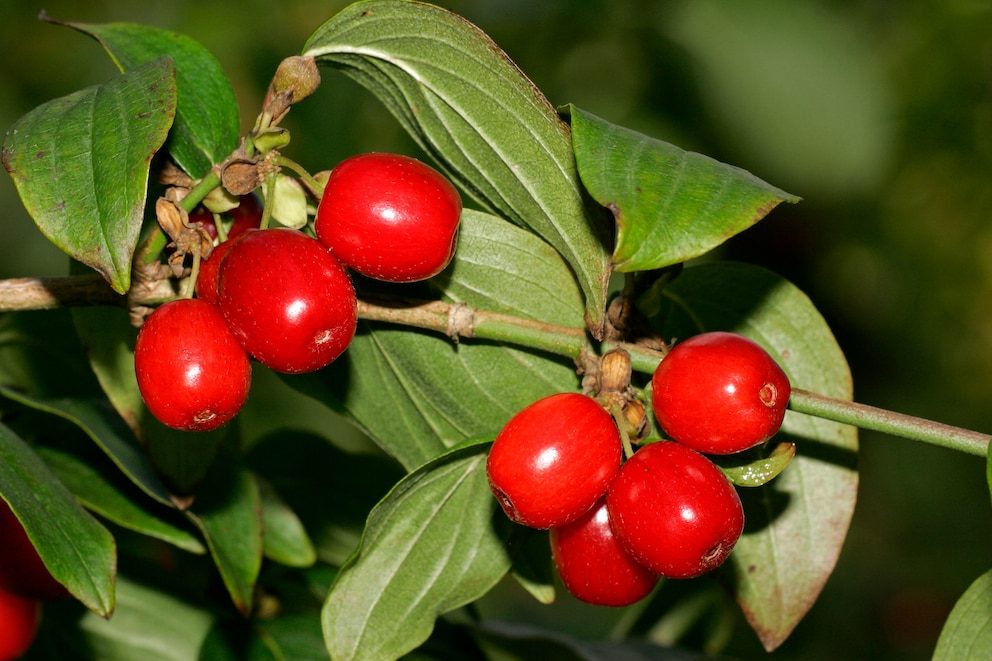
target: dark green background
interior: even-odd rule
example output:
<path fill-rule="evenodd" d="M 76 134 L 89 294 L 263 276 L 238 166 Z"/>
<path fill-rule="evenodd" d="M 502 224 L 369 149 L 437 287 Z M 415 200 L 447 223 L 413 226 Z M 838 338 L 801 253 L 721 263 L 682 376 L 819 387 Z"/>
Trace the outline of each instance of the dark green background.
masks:
<path fill-rule="evenodd" d="M 722 247 L 717 255 L 762 264 L 788 277 L 809 293 L 833 327 L 850 360 L 858 400 L 987 432 L 992 429 L 992 111 L 992 1 L 941 2 L 756 0 L 660 2 L 629 0 L 467 0 L 441 3 L 483 27 L 557 105 L 570 102 L 614 122 L 740 166 L 804 198 L 802 204 L 776 209 L 766 220 Z M 863 433 L 860 500 L 848 543 L 821 599 L 788 642 L 771 659 L 928 658 L 946 613 L 971 581 L 992 565 L 992 522 L 982 460 L 879 435 Z M 284 0 L 100 2 L 0 0 L 0 127 L 5 129 L 35 105 L 114 76 L 114 66 L 95 43 L 74 32 L 35 20 L 42 7 L 56 18 L 77 21 L 135 21 L 185 32 L 211 49 L 235 84 L 245 130 L 251 126 L 270 74 L 282 58 L 298 51 L 311 31 L 346 3 Z M 326 169 L 353 153 L 372 150 L 417 151 L 376 99 L 339 74 L 327 72 L 317 96 L 293 110 L 287 124 L 296 139 L 286 152 L 312 171 Z M 37 232 L 21 207 L 10 178 L 0 177 L 0 278 L 67 273 L 66 259 Z M 262 377 L 281 404 L 245 414 L 250 436 L 259 435 L 285 418 L 324 424 L 324 413 L 311 405 L 289 410 L 290 396 Z M 727 653 L 743 658 L 766 658 L 742 620 Z M 589 631 L 599 615 L 579 608 L 574 615 L 577 631 Z M 549 610 L 558 619 L 568 606 Z"/>

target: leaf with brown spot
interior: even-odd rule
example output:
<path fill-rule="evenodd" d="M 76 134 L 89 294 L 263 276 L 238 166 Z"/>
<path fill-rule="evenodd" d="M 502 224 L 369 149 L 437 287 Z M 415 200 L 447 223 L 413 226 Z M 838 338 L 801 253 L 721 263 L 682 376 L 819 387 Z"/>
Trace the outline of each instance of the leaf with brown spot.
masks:
<path fill-rule="evenodd" d="M 175 115 L 177 90 L 173 60 L 163 57 L 98 85 L 43 104 L 19 119 L 8 133 L 3 145 L 3 164 L 12 177 L 26 209 L 40 229 L 58 248 L 101 273 L 116 291 L 123 293 L 130 289 L 131 263 L 142 223 L 151 158 L 164 144 Z"/>

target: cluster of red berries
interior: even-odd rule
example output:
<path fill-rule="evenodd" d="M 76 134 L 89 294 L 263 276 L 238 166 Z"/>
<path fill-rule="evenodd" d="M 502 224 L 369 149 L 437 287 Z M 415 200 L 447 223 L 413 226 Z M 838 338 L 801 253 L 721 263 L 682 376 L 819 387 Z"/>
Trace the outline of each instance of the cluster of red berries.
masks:
<path fill-rule="evenodd" d="M 780 428 L 791 391 L 790 381 L 774 359 L 756 343 L 735 333 L 704 333 L 681 342 L 663 359 L 652 377 L 652 408 L 659 425 L 671 440 L 644 443 L 624 461 L 620 432 L 612 416 L 593 398 L 579 393 L 556 394 L 538 401 L 517 413 L 497 435 L 486 463 L 490 486 L 502 508 L 513 521 L 533 528 L 550 529 L 552 556 L 565 587 L 579 599 L 596 605 L 621 606 L 636 602 L 650 593 L 660 578 L 692 578 L 717 568 L 727 559 L 744 529 L 744 511 L 735 486 L 705 454 L 732 454 L 768 441 Z"/>
<path fill-rule="evenodd" d="M 225 242 L 218 244 L 199 267 L 195 299 L 180 299 L 163 304 L 148 317 L 138 334 L 135 350 L 135 367 L 139 389 L 151 413 L 167 426 L 187 431 L 204 431 L 220 427 L 234 417 L 246 401 L 250 387 L 252 358 L 276 371 L 295 374 L 313 371 L 329 365 L 349 346 L 357 327 L 357 299 L 348 268 L 368 277 L 391 282 L 410 282 L 430 278 L 444 269 L 453 257 L 462 204 L 459 194 L 450 181 L 434 169 L 413 158 L 395 154 L 371 153 L 348 158 L 331 171 L 312 227 L 317 238 L 290 228 L 257 229 L 262 213 L 253 195 L 242 198 Z"/>
<path fill-rule="evenodd" d="M 0 589 L 0 661 L 9 661 L 20 658 L 33 643 L 39 626 L 43 602 L 62 598 L 68 595 L 67 590 L 51 576 L 27 535 L 20 522 L 4 500 L 0 499 Z"/>

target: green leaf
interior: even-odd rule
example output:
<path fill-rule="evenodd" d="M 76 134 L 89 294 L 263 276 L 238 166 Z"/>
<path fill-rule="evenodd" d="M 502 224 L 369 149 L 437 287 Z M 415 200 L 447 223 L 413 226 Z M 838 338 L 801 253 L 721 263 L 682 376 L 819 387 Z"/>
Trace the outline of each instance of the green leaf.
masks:
<path fill-rule="evenodd" d="M 41 105 L 18 120 L 4 138 L 2 161 L 14 180 L 24 206 L 44 234 L 64 252 L 100 272 L 117 292 L 124 293 L 130 288 L 131 262 L 142 223 L 150 162 L 165 140 L 176 111 L 175 67 L 171 59 L 162 57 L 101 84 Z"/>
<path fill-rule="evenodd" d="M 299 518 L 268 482 L 257 477 L 261 499 L 263 530 L 263 556 L 288 566 L 305 567 L 311 566 L 316 560 L 316 551 Z"/>
<path fill-rule="evenodd" d="M 595 200 L 612 211 L 617 224 L 617 235 L 613 258 L 615 269 L 626 272 L 658 269 L 700 256 L 757 222 L 782 201 L 797 202 L 798 198 L 770 185 L 745 171 L 608 122 L 574 106 L 569 105 L 576 158 L 582 181 Z"/>
<path fill-rule="evenodd" d="M 254 477 L 235 457 L 225 455 L 210 471 L 192 506 L 185 513 L 200 530 L 234 604 L 243 614 L 248 615 L 252 609 L 255 584 L 261 567 L 263 543 L 261 501 L 258 485 Z"/>
<path fill-rule="evenodd" d="M 609 275 L 609 227 L 604 213 L 586 204 L 576 170 L 568 128 L 544 96 L 484 32 L 457 15 L 429 4 L 384 0 L 353 3 L 314 32 L 302 51 L 319 63 L 336 66 L 376 94 L 426 152 L 436 159 L 447 174 L 491 211 L 537 233 L 560 252 L 573 269 L 585 295 L 586 319 L 593 334 L 601 334 Z"/>
<path fill-rule="evenodd" d="M 174 596 L 122 578 L 118 583 L 117 599 L 118 605 L 113 618 L 108 620 L 87 614 L 77 623 L 83 637 L 86 657 L 103 661 L 198 661 L 199 651 L 215 620 L 213 614 Z"/>
<path fill-rule="evenodd" d="M 0 424 L 0 494 L 20 521 L 51 575 L 92 611 L 100 616 L 109 617 L 115 606 L 114 586 L 117 566 L 116 549 L 113 537 L 102 525 L 82 508 L 73 495 L 56 477 L 34 451 L 5 425 Z"/>
<path fill-rule="evenodd" d="M 197 41 L 185 35 L 144 25 L 125 23 L 93 24 L 51 21 L 70 27 L 94 38 L 103 46 L 121 71 L 129 71 L 166 54 L 175 62 L 178 91 L 175 122 L 165 146 L 180 167 L 195 178 L 203 177 L 214 165 L 227 157 L 238 145 L 240 127 L 239 108 L 232 85 L 214 56 Z"/>
<path fill-rule="evenodd" d="M 992 569 L 974 581 L 961 597 L 952 610 L 939 637 L 932 661 L 979 661 L 992 657 Z"/>
<path fill-rule="evenodd" d="M 714 658 L 708 655 L 699 654 L 683 649 L 670 649 L 639 640 L 617 641 L 589 640 L 523 623 L 490 621 L 481 623 L 470 628 L 487 651 L 494 651 L 490 658 L 510 658 L 520 661 L 544 661 L 551 658 L 557 661 L 697 661 Z"/>
<path fill-rule="evenodd" d="M 414 649 L 428 638 L 438 616 L 480 598 L 503 577 L 511 565 L 503 541 L 496 533 L 493 521 L 498 509 L 490 492 L 485 468 L 488 444 L 478 444 L 454 451 L 410 474 L 370 513 L 360 550 L 338 575 L 324 605 L 322 617 L 325 639 L 331 658 L 357 660 L 393 660 Z"/>
<path fill-rule="evenodd" d="M 73 329 L 68 311 L 60 309 L 12 313 L 0 315 L 0 384 L 43 398 L 89 395 L 100 393 L 100 388 L 88 364 L 81 344 Z"/>
<path fill-rule="evenodd" d="M 138 388 L 134 365 L 134 348 L 137 330 L 131 322 L 127 310 L 92 307 L 74 307 L 71 312 L 74 329 L 85 347 L 90 366 L 102 389 L 119 414 L 136 435 L 141 438 L 142 420 L 149 416 Z M 77 273 L 82 267 L 76 262 L 70 265 L 71 273 Z"/>
<path fill-rule="evenodd" d="M 784 641 L 814 603 L 834 567 L 847 533 L 857 496 L 857 428 L 789 411 L 775 442 L 790 441 L 797 445 L 796 457 L 782 474 L 764 486 L 740 491 L 746 512 L 746 529 L 731 557 L 728 579 L 749 622 L 769 651 Z M 737 331 L 759 342 L 779 361 L 794 386 L 846 400 L 851 398 L 851 378 L 847 363 L 828 326 L 809 299 L 793 285 L 767 270 L 744 264 L 719 262 L 692 266 L 660 292 L 651 290 L 642 303 L 662 337 L 683 339 L 704 331 L 723 330 Z"/>
<path fill-rule="evenodd" d="M 449 338 L 364 322 L 346 353 L 327 369 L 310 375 L 286 377 L 286 382 L 349 416 L 409 471 L 466 439 L 498 430 L 518 410 L 544 396 L 577 388 L 578 382 L 572 362 L 492 342 L 474 340 L 453 344 Z M 524 317 L 567 326 L 582 327 L 581 295 L 565 262 L 536 236 L 487 214 L 468 211 L 463 216 L 457 253 L 449 269 L 434 282 L 450 300 L 497 312 L 511 312 Z"/>
<path fill-rule="evenodd" d="M 122 527 L 166 542 L 191 553 L 203 554 L 206 550 L 200 540 L 188 531 L 154 514 L 141 505 L 133 493 L 128 493 L 88 463 L 67 452 L 41 446 L 37 451 L 46 464 L 66 487 L 74 494 L 81 504 L 89 510 Z"/>
<path fill-rule="evenodd" d="M 0 395 L 39 411 L 58 416 L 76 425 L 94 441 L 129 479 L 148 495 L 163 504 L 172 504 L 171 496 L 133 436 L 113 410 L 107 404 L 106 400 L 93 398 L 38 399 L 0 385 Z"/>
<path fill-rule="evenodd" d="M 346 453 L 334 446 L 326 439 L 310 433 L 280 428 L 256 442 L 246 454 L 245 460 L 250 467 L 272 485 L 300 519 L 317 548 L 320 560 L 338 567 L 345 562 L 359 545 L 365 520 L 369 512 L 405 474 L 393 461 L 381 456 Z"/>
<path fill-rule="evenodd" d="M 790 442 L 777 443 L 768 453 L 766 448 L 760 448 L 757 452 L 751 451 L 737 454 L 724 458 L 717 457 L 717 461 L 724 473 L 736 486 L 749 487 L 756 487 L 765 485 L 779 475 L 791 462 L 795 455 L 796 449 L 795 444 Z"/>

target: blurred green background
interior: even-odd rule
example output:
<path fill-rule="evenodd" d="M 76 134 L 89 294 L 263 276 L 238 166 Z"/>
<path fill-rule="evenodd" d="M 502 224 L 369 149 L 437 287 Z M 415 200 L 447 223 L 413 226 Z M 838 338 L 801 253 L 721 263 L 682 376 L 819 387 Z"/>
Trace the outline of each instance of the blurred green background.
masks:
<path fill-rule="evenodd" d="M 487 30 L 556 105 L 570 102 L 615 122 L 742 167 L 804 198 L 802 204 L 776 209 L 766 220 L 721 248 L 718 255 L 764 265 L 793 280 L 811 296 L 835 330 L 852 366 L 857 400 L 978 430 L 992 429 L 992 1 L 893 1 L 690 0 L 670 2 L 642 0 L 456 0 L 442 3 Z M 773 659 L 928 659 L 947 611 L 972 580 L 992 566 L 992 512 L 981 459 L 866 432 L 862 439 L 860 499 L 848 543 L 819 602 Z M 80 34 L 36 20 L 41 8 L 58 19 L 95 22 L 136 21 L 188 33 L 214 52 L 236 87 L 245 130 L 252 124 L 269 77 L 282 58 L 298 51 L 309 34 L 346 2 L 130 0 L 0 0 L 0 127 L 5 128 L 36 105 L 114 76 L 114 67 L 98 46 Z M 287 152 L 313 171 L 326 169 L 353 153 L 371 150 L 417 151 L 411 141 L 372 96 L 339 74 L 327 72 L 317 96 L 293 110 L 287 124 L 297 138 Z M 0 278 L 64 274 L 67 259 L 38 233 L 20 205 L 10 178 L 0 180 Z M 271 390 L 266 409 L 247 413 L 253 436 L 284 420 L 324 420 L 305 402 L 301 412 L 272 379 L 263 380 Z M 737 658 L 769 658 L 740 619 L 726 653 Z"/>

